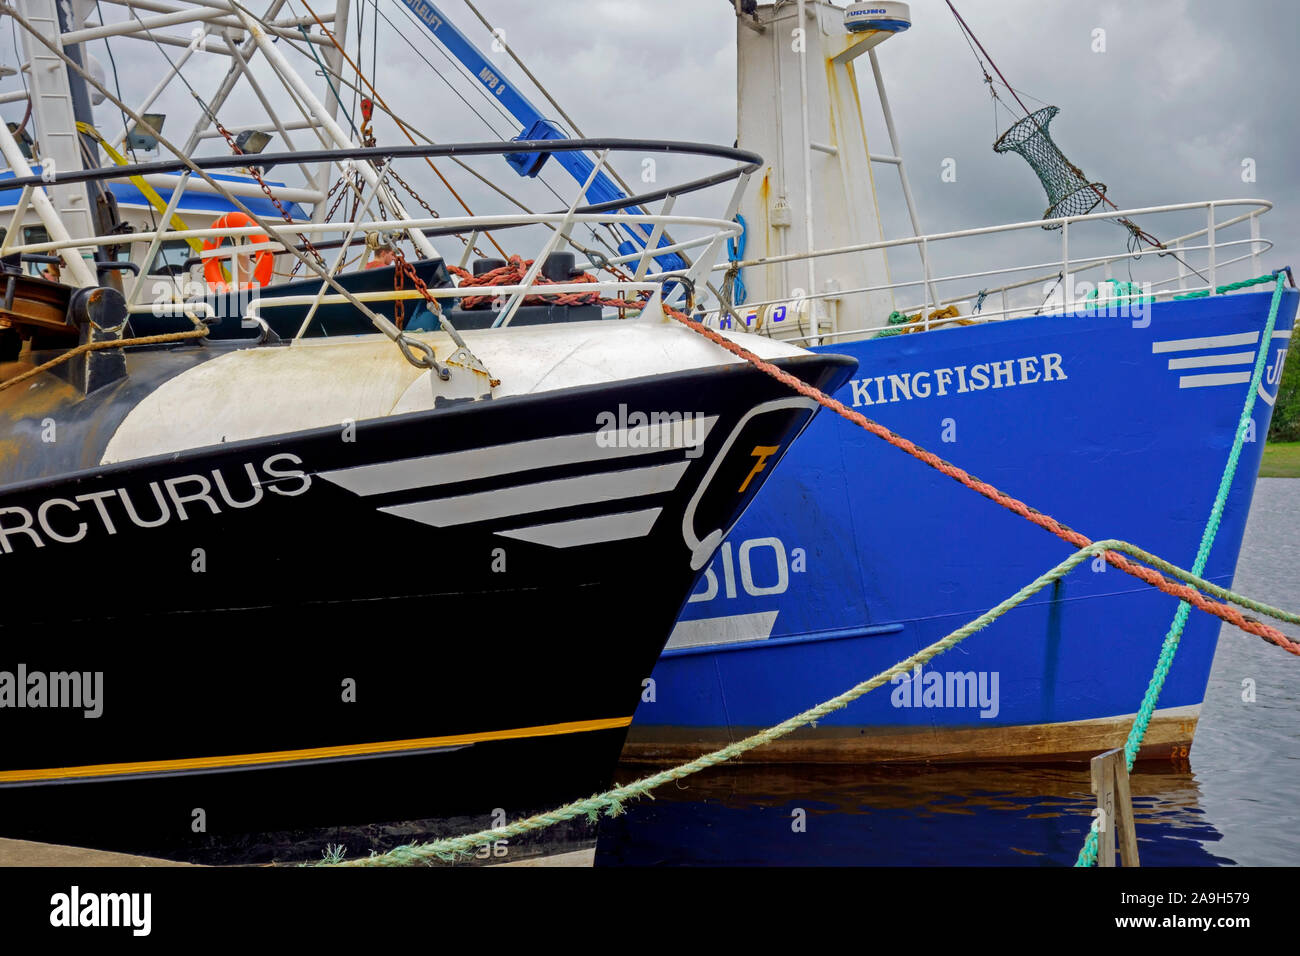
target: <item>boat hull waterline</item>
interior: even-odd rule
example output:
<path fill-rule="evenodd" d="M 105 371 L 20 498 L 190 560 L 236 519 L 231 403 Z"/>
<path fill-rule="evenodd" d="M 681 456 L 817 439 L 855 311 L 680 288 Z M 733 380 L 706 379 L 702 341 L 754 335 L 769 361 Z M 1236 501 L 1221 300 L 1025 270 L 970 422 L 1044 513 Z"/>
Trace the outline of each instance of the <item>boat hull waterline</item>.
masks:
<path fill-rule="evenodd" d="M 824 415 L 812 427 L 715 556 L 655 670 L 657 699 L 640 704 L 625 753 L 626 759 L 677 761 L 769 727 L 885 670 L 991 608 L 1067 556 L 1070 546 L 864 431 Z M 1153 305 L 1142 320 L 1088 313 L 1018 320 L 831 345 L 860 361 L 860 371 L 836 395 L 846 404 L 1092 538 L 1125 539 L 1187 568 L 1192 564 L 1232 445 L 1269 308 L 1271 293 L 1250 293 Z M 1094 560 L 913 674 L 744 759 L 787 762 L 1081 760 L 1122 744 L 1145 691 L 1178 601 Z M 1289 289 L 1282 298 L 1250 427 L 1204 577 L 1226 588 L 1232 580 L 1299 297 Z M 1144 745 L 1142 759 L 1187 758 L 1213 660 L 1221 622 L 1192 612 Z"/>

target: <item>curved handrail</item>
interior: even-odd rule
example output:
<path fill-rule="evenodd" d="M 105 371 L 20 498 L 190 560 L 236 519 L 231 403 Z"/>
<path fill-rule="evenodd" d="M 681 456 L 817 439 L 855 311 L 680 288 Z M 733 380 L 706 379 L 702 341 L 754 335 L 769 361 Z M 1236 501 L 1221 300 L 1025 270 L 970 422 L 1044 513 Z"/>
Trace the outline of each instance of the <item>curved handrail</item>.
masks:
<path fill-rule="evenodd" d="M 1197 202 L 1138 208 L 1050 219 L 1040 219 L 909 237 L 860 243 L 829 249 L 756 258 L 735 263 L 716 264 L 711 271 L 724 271 L 733 267 L 744 268 L 777 264 L 821 257 L 915 245 L 940 241 L 1084 222 L 1112 220 L 1142 215 L 1226 206 L 1255 206 L 1259 209 L 1214 225 L 1216 230 L 1226 228 L 1267 212 L 1273 208 L 1273 202 L 1255 198 L 1229 200 L 1208 200 Z M 1210 229 L 1206 227 L 1170 241 L 1165 245 L 1206 234 Z"/>
<path fill-rule="evenodd" d="M 742 315 L 781 305 L 830 301 L 814 324 L 814 333 L 787 338 L 792 342 L 830 340 L 851 335 L 864 335 L 894 327 L 869 321 L 844 329 L 838 318 L 840 310 L 834 303 L 851 296 L 921 288 L 921 304 L 897 307 L 909 313 L 934 309 L 980 297 L 1002 295 L 1002 309 L 980 309 L 965 317 L 984 321 L 1041 311 L 1042 307 L 1009 306 L 1006 293 L 1064 279 L 1067 299 L 1076 276 L 1129 259 L 1161 259 L 1171 257 L 1179 263 L 1178 275 L 1161 276 L 1148 284 L 1154 292 L 1177 283 L 1180 291 L 1187 291 L 1187 281 L 1194 273 L 1209 288 L 1217 287 L 1216 273 L 1247 260 L 1255 261 L 1274 244 L 1259 234 L 1258 219 L 1273 208 L 1272 202 L 1254 197 L 1179 203 L 985 226 L 917 236 L 886 239 L 716 264 L 712 272 L 748 267 L 767 267 L 794 262 L 907 247 L 919 247 L 924 265 L 922 278 L 799 294 L 797 299 L 777 293 L 758 301 L 743 304 Z M 1038 233 L 1046 225 L 1059 227 L 1060 255 L 1056 260 L 1016 262 L 986 270 L 936 276 L 931 274 L 927 252 L 936 243 L 1027 231 Z M 1070 256 L 1071 226 L 1141 216 L 1204 211 L 1209 219 L 1205 225 L 1165 241 L 1162 248 Z M 1009 277 L 1003 284 L 946 295 L 940 287 L 956 282 L 996 276 Z M 1220 231 L 1249 221 L 1251 237 L 1224 241 L 1217 239 Z M 1203 253 L 1205 275 L 1183 258 L 1187 253 Z M 719 319 L 730 311 L 722 303 L 708 311 L 709 317 Z M 1219 221 L 1219 210 L 1241 209 L 1245 209 Z M 1228 251 L 1243 246 L 1250 251 L 1234 256 Z M 1028 278 L 1010 278 L 1033 272 Z M 761 316 L 756 329 L 764 326 Z"/>
<path fill-rule="evenodd" d="M 668 188 L 613 201 L 578 208 L 577 212 L 597 212 L 634 206 L 733 180 L 742 174 L 755 172 L 763 163 L 762 157 L 748 150 L 711 144 L 682 141 L 620 138 L 590 138 L 584 139 L 505 141 L 372 147 L 206 157 L 194 157 L 188 160 L 159 160 L 146 163 L 18 177 L 5 181 L 6 189 L 89 182 L 130 176 L 189 171 L 196 167 L 205 171 L 245 168 L 252 164 L 268 170 L 277 165 L 368 161 L 535 152 L 562 152 L 608 150 L 615 152 L 635 151 L 702 156 L 735 160 L 739 164 L 733 169 Z"/>
<path fill-rule="evenodd" d="M 86 170 L 71 170 L 50 175 L 16 177 L 5 184 L 10 188 L 31 188 L 181 172 L 173 194 L 186 190 L 189 172 L 232 169 L 255 163 L 262 170 L 284 163 L 333 163 L 346 170 L 351 164 L 370 162 L 381 169 L 397 159 L 500 154 L 519 152 L 567 152 L 599 150 L 598 169 L 610 152 L 627 151 L 700 156 L 729 160 L 732 164 L 722 171 L 617 200 L 582 205 L 590 179 L 568 210 L 524 215 L 369 219 L 359 222 L 261 222 L 257 225 L 194 229 L 156 229 L 132 233 L 128 239 L 119 233 L 13 245 L 15 252 L 42 253 L 147 242 L 155 249 L 163 240 L 229 238 L 265 234 L 297 249 L 297 237 L 346 232 L 342 247 L 345 251 L 358 232 L 396 233 L 417 230 L 428 236 L 457 234 L 472 230 L 497 230 L 543 224 L 555 229 L 548 251 L 576 223 L 635 224 L 657 238 L 667 224 L 705 228 L 707 235 L 664 245 L 653 239 L 654 248 L 644 247 L 639 255 L 646 259 L 701 246 L 713 249 L 740 229 L 731 218 L 717 219 L 667 214 L 675 197 L 734 181 L 733 207 L 750 175 L 763 163 L 759 155 L 738 148 L 670 140 L 590 138 L 577 140 L 507 141 L 332 149 L 281 153 L 164 160 Z M 531 272 L 528 281 L 513 291 L 511 314 L 526 292 L 534 291 Z M 645 283 L 612 283 L 612 290 L 646 292 Z M 322 273 L 322 288 L 311 300 L 317 305 L 334 300 L 325 296 L 328 277 Z M 668 198 L 662 214 L 648 212 L 646 204 Z M 364 299 L 344 294 L 344 298 L 365 311 Z M 145 285 L 140 280 L 132 291 L 130 308 Z M 707 255 L 698 270 L 702 276 L 712 261 Z M 173 300 L 186 294 L 174 289 L 164 294 Z M 333 275 L 342 259 L 343 253 L 328 274 Z"/>

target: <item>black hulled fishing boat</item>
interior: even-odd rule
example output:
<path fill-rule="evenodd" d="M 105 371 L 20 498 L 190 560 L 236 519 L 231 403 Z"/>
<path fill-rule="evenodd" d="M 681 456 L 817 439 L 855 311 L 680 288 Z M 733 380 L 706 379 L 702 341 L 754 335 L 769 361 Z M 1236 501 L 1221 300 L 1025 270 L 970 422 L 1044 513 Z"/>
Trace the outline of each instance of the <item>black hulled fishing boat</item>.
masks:
<path fill-rule="evenodd" d="M 58 164 L 44 174 L 11 131 L 0 131 L 12 178 L 0 325 L 0 564 L 6 600 L 0 630 L 0 835 L 169 853 L 230 833 L 542 809 L 604 788 L 652 669 L 697 574 L 815 411 L 815 405 L 672 318 L 660 280 L 615 270 L 593 280 L 600 257 L 572 271 L 560 248 L 578 222 L 606 221 L 660 245 L 663 224 L 708 225 L 696 266 L 673 275 L 673 295 L 702 280 L 731 223 L 647 214 L 646 203 L 748 176 L 757 158 L 737 150 L 651 142 L 585 141 L 376 148 L 262 154 L 250 169 L 239 155 L 116 165 Z M 725 173 L 617 203 L 582 206 L 585 189 L 565 212 L 489 223 L 492 229 L 553 225 L 536 264 L 520 282 L 475 287 L 491 318 L 457 329 L 457 293 L 430 239 L 486 230 L 484 223 L 412 219 L 389 192 L 395 160 L 542 149 L 597 153 L 596 171 L 610 150 L 686 151 L 730 161 Z M 355 219 L 338 224 L 257 206 L 269 169 L 303 163 L 339 168 L 361 207 Z M 856 363 L 737 333 L 749 349 L 825 391 L 840 385 Z M 161 225 L 100 220 L 112 185 L 165 183 Z M 340 266 L 363 244 L 366 252 L 399 247 L 393 272 L 408 278 L 376 292 L 372 277 Z M 204 227 L 178 221 L 190 185 L 248 217 Z M 264 255 L 305 268 L 311 290 L 247 288 Z M 183 260 L 197 241 L 222 280 L 192 291 L 177 260 L 155 267 L 169 243 Z M 32 91 L 38 135 L 55 145 L 54 116 Z M 275 49 L 265 58 L 290 86 L 302 83 Z M 413 304 L 425 309 L 432 331 L 402 328 Z M 62 54 L 60 79 L 97 85 Z M 241 13 L 254 41 L 268 45 L 266 26 Z M 379 195 L 389 218 L 367 214 L 366 198 Z M 218 299 L 238 307 L 238 335 Z M 29 36 L 29 58 L 54 55 Z M 331 309 L 331 331 L 314 322 L 318 309 Z M 415 247 L 410 271 L 399 244 Z"/>

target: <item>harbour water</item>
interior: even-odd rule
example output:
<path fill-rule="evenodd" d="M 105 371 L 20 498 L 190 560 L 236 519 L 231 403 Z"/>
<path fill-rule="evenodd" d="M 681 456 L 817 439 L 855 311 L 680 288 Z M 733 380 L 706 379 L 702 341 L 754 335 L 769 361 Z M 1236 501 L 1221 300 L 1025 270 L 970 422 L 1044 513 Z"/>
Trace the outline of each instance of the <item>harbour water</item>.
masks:
<path fill-rule="evenodd" d="M 1086 768 L 984 767 L 935 769 L 722 767 L 658 791 L 655 800 L 630 805 L 625 816 L 601 822 L 596 865 L 1066 865 L 1073 862 L 1090 823 L 1089 811 L 1095 805 Z M 1195 742 L 1187 760 L 1166 766 L 1142 765 L 1131 779 L 1142 865 L 1295 865 L 1300 859 L 1293 792 L 1300 779 L 1300 662 L 1273 646 L 1224 625 Z M 1260 479 L 1254 500 L 1235 582 L 1238 591 L 1279 607 L 1296 606 L 1300 543 L 1293 529 L 1300 516 L 1300 479 Z M 1152 665 L 1163 635 L 1152 635 Z M 623 767 L 625 780 L 645 768 Z M 1300 629 L 1283 626 L 1290 635 L 1300 637 Z"/>

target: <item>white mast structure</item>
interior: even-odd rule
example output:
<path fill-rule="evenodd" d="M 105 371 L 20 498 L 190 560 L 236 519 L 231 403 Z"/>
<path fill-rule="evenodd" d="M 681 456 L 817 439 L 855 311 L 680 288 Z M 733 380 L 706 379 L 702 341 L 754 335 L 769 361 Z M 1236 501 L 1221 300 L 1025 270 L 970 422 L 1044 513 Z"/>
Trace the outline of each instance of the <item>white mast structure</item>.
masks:
<path fill-rule="evenodd" d="M 911 25 L 908 5 L 896 2 L 854 3 L 846 9 L 826 0 L 787 0 L 757 5 L 750 14 L 742 0 L 737 0 L 738 145 L 762 155 L 767 164 L 741 203 L 747 229 L 744 261 L 787 256 L 786 261 L 746 267 L 747 303 L 736 310 L 766 333 L 781 338 L 797 338 L 881 325 L 895 306 L 891 290 L 836 297 L 835 291 L 891 285 L 885 250 L 840 254 L 823 258 L 808 257 L 808 253 L 884 239 L 873 176 L 873 163 L 897 167 L 914 235 L 922 234 L 874 48 Z M 891 143 L 889 155 L 871 153 L 859 98 L 859 80 L 854 62 L 868 55 L 872 74 Z"/>
<path fill-rule="evenodd" d="M 285 151 L 296 148 L 290 131 L 306 131 L 320 148 L 334 149 L 357 145 L 337 122 L 339 87 L 326 76 L 318 97 L 271 40 L 280 37 L 316 46 L 324 61 L 338 72 L 343 58 L 311 17 L 278 18 L 286 0 L 271 0 L 260 21 L 229 0 L 186 3 L 173 0 L 102 0 L 104 8 L 126 7 L 129 19 L 104 24 L 86 23 L 95 6 L 83 0 L 71 0 L 67 24 L 60 24 L 56 0 L 14 0 L 14 7 L 62 51 L 85 50 L 85 44 L 99 40 L 179 48 L 155 86 L 134 109 L 143 115 L 193 56 L 225 58 L 230 66 L 217 89 L 205 98 L 206 107 L 218 113 L 243 79 L 264 111 L 261 122 L 240 122 L 246 117 L 232 116 L 224 122 L 233 135 L 247 129 L 279 133 Z M 40 152 L 30 165 L 24 161 L 19 145 L 7 129 L 0 129 L 0 153 L 17 176 L 38 174 L 44 169 L 62 172 L 84 168 L 76 120 L 74 105 L 73 83 L 81 83 L 50 50 L 21 32 L 25 62 L 19 65 L 31 96 L 31 125 L 35 130 Z M 96 235 L 95 218 L 85 186 L 53 184 L 27 193 L 14 223 L 40 222 L 55 240 Z M 302 167 L 307 187 L 276 190 L 283 201 L 320 204 L 331 177 L 328 163 L 312 171 Z M 411 218 L 371 162 L 354 165 L 369 188 L 369 203 L 379 199 L 401 219 Z M 250 62 L 260 52 L 267 61 L 268 71 L 299 111 L 298 119 L 278 116 L 264 81 L 257 78 Z M 213 117 L 200 114 L 184 145 L 187 156 L 212 135 Z M 319 12 L 321 21 L 346 31 L 351 0 L 338 0 L 335 8 Z M 96 284 L 92 267 L 65 255 L 75 285 Z M 423 257 L 440 255 L 419 228 L 406 230 Z M 228 191 L 241 196 L 261 196 L 259 185 L 231 183 Z M 209 185 L 196 180 L 187 186 L 191 192 L 211 191 Z M 20 93 L 3 96 L 1 103 L 27 98 Z M 112 145 L 121 146 L 125 136 L 117 133 Z"/>
<path fill-rule="evenodd" d="M 28 85 L 32 115 L 40 132 L 42 163 L 35 169 L 28 165 L 17 143 L 6 127 L 0 135 L 0 151 L 17 178 L 41 172 L 49 174 L 82 169 L 72 89 L 62 60 L 21 31 L 26 63 L 21 65 Z M 58 240 L 93 236 L 96 232 L 87 189 L 83 184 L 52 184 L 24 192 L 24 200 L 30 203 L 50 236 Z M 16 0 L 15 5 L 42 35 L 60 46 L 61 31 L 56 0 Z M 98 284 L 94 269 L 85 262 L 89 252 L 69 249 L 63 258 L 74 282 L 82 286 Z"/>

